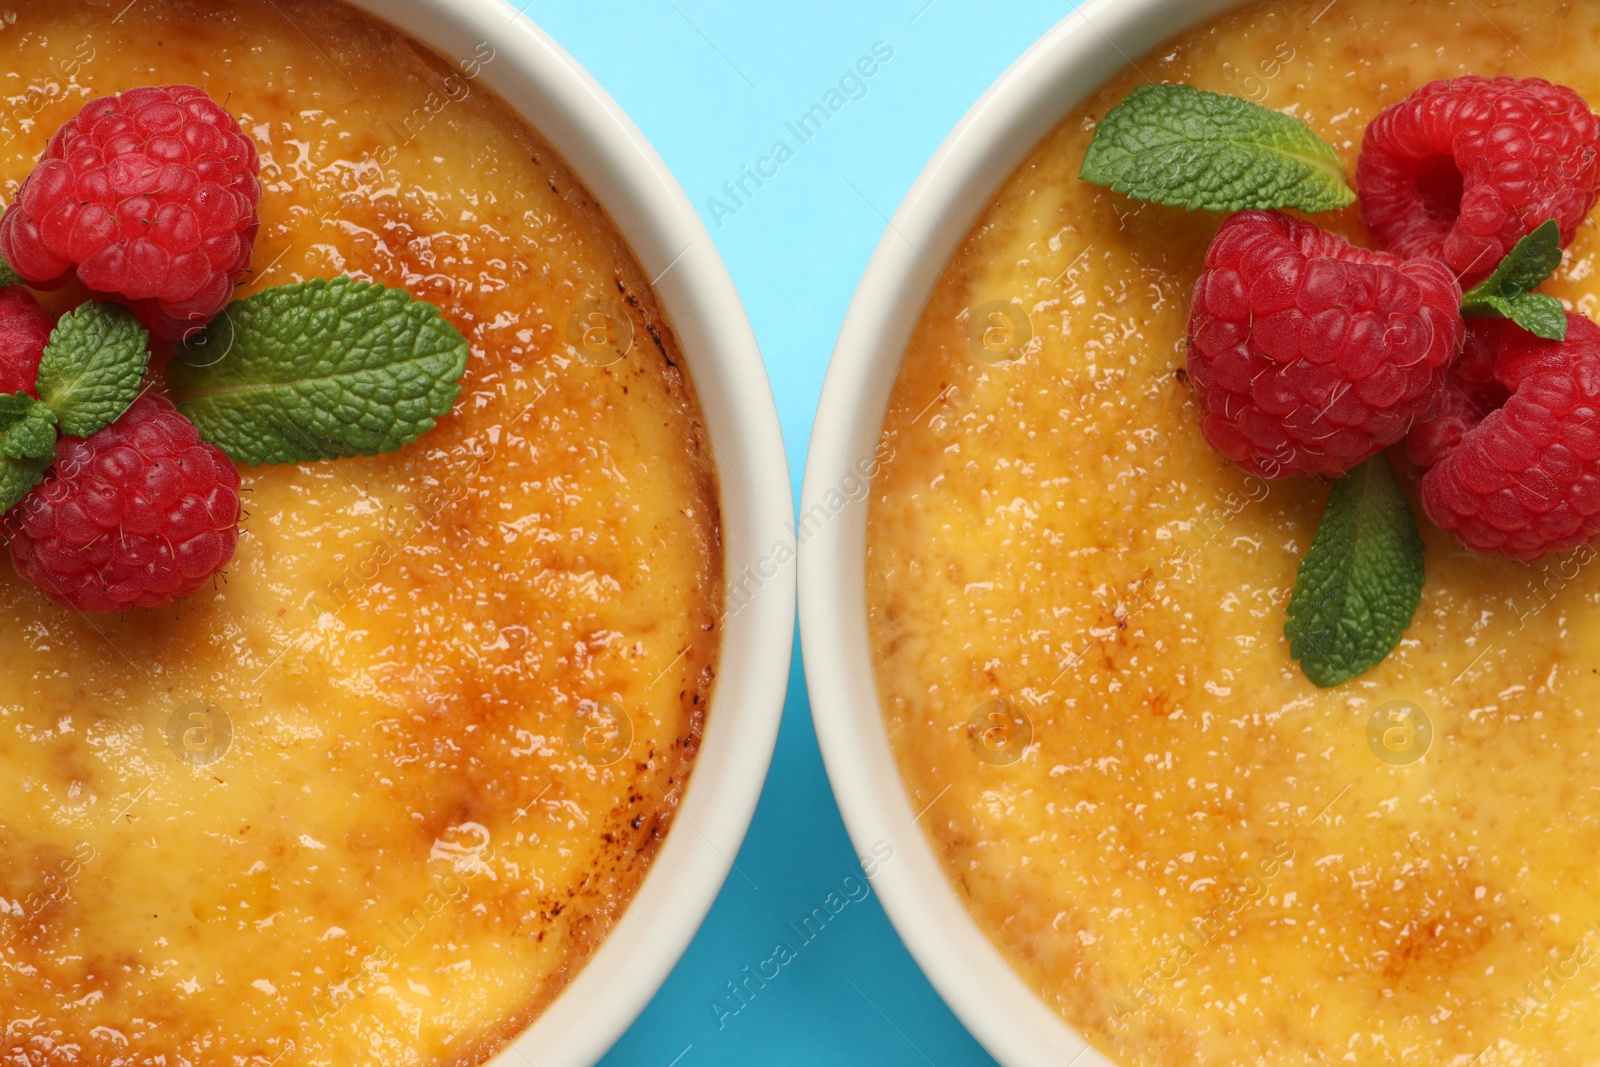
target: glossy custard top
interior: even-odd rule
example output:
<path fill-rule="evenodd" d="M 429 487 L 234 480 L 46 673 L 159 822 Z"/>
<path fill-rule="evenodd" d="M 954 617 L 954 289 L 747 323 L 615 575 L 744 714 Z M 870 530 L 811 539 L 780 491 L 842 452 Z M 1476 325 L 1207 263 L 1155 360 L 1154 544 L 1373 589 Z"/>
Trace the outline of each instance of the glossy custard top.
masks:
<path fill-rule="evenodd" d="M 132 5 L 26 0 L 0 17 L 0 189 L 9 200 L 55 128 L 92 96 L 145 84 L 195 83 L 226 103 L 261 148 L 265 192 L 252 272 L 241 291 L 342 272 L 403 287 L 437 304 L 471 341 L 471 359 L 456 411 L 416 444 L 386 456 L 244 471 L 246 517 L 237 556 L 215 589 L 161 611 L 88 618 L 61 610 L 0 565 L 0 1060 L 8 1064 L 395 1065 L 480 1062 L 536 1016 L 583 964 L 629 902 L 671 821 L 701 736 L 720 644 L 721 551 L 714 466 L 681 353 L 640 269 L 607 218 L 551 150 L 482 87 L 496 43 L 444 60 L 381 24 L 329 0 L 140 0 Z"/>
<path fill-rule="evenodd" d="M 1600 583 L 1590 549 L 1533 567 L 1472 554 L 1425 522 L 1428 580 L 1418 616 L 1401 647 L 1373 672 L 1334 690 L 1316 690 L 1287 656 L 1283 612 L 1327 489 L 1311 479 L 1272 483 L 1246 477 L 1207 447 L 1183 368 L 1188 296 L 1220 217 L 1133 202 L 1075 177 L 1098 118 L 1143 80 L 1182 81 L 1255 99 L 1306 118 L 1351 164 L 1369 119 L 1431 79 L 1461 74 L 1547 76 L 1600 105 L 1600 4 L 1315 0 L 1247 6 L 1139 58 L 1066 117 L 1001 188 L 938 279 L 894 385 L 869 506 L 867 598 L 883 709 L 914 811 L 974 918 L 1039 995 L 1116 1062 L 1154 1067 L 1290 1067 L 1329 1063 L 1563 1067 L 1600 1063 L 1600 743 Z M 1584 314 L 1600 314 L 1599 234 L 1584 225 L 1550 289 Z M 1354 208 L 1317 221 L 1367 244 Z"/>

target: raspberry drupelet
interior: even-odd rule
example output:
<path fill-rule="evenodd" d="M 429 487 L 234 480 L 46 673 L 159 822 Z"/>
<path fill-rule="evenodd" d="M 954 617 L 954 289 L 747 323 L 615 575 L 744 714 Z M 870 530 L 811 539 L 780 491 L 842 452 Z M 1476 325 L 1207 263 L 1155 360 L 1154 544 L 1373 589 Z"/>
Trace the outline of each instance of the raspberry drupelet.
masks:
<path fill-rule="evenodd" d="M 1600 537 L 1600 327 L 1585 317 L 1568 313 L 1568 334 L 1564 341 L 1544 340 L 1505 320 L 1473 321 L 1470 348 L 1493 354 L 1493 386 L 1482 384 L 1475 393 L 1452 389 L 1459 399 L 1445 402 L 1413 433 L 1412 458 L 1433 461 L 1420 483 L 1421 500 L 1430 519 L 1475 551 L 1500 554 L 1530 563 L 1547 554 L 1569 550 Z M 1505 399 L 1495 408 L 1482 406 L 1494 401 L 1496 388 Z"/>
<path fill-rule="evenodd" d="M 1509 320 L 1497 318 L 1474 318 L 1467 320 L 1463 352 L 1447 373 L 1445 385 L 1435 397 L 1428 411 L 1411 430 L 1406 439 L 1408 456 L 1420 471 L 1425 471 L 1455 450 L 1466 433 L 1488 413 L 1503 405 L 1510 394 L 1494 375 L 1495 363 L 1501 348 L 1505 330 L 1517 328 Z"/>
<path fill-rule="evenodd" d="M 42 309 L 31 293 L 19 286 L 10 286 L 0 289 L 0 393 L 7 394 L 25 392 L 37 399 L 37 379 L 43 353 L 55 324 L 54 317 Z"/>
<path fill-rule="evenodd" d="M 261 191 L 258 150 L 233 117 L 199 88 L 179 85 L 136 89 L 91 101 L 53 135 L 40 161 L 0 220 L 0 248 L 10 266 L 30 284 L 51 289 L 75 276 L 92 291 L 124 300 L 156 339 L 178 340 L 213 317 L 228 303 L 234 284 L 248 268 L 259 221 Z"/>
<path fill-rule="evenodd" d="M 1443 383 L 1445 371 L 1462 348 L 1461 288 L 1446 267 L 1432 259 L 1409 260 L 1356 248 L 1338 236 L 1276 212 L 1244 211 L 1229 218 L 1217 231 L 1196 286 L 1188 331 L 1188 371 L 1203 410 L 1202 432 L 1216 449 L 1248 471 L 1270 479 L 1302 474 L 1337 476 L 1404 437 Z"/>
<path fill-rule="evenodd" d="M 233 557 L 241 512 L 238 472 L 218 447 L 201 442 L 197 429 L 164 398 L 145 394 L 115 423 L 85 439 L 62 438 L 51 473 L 7 517 L 13 531 L 10 547 L 14 567 L 58 604 L 87 612 L 118 612 L 134 608 L 162 606 L 196 593 Z"/>
<path fill-rule="evenodd" d="M 1576 92 L 1541 79 L 1461 77 L 1433 82 L 1378 114 L 1366 129 L 1356 172 L 1361 216 L 1381 246 L 1402 256 L 1430 256 L 1444 261 L 1468 285 L 1488 274 L 1517 242 L 1547 220 L 1556 219 L 1564 247 L 1600 197 L 1600 120 Z"/>

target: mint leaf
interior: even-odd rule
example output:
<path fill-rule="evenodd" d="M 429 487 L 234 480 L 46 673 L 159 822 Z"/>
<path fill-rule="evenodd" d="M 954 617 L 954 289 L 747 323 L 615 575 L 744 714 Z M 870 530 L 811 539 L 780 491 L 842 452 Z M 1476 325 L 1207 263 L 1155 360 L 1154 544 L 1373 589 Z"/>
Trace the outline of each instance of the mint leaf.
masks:
<path fill-rule="evenodd" d="M 42 480 L 53 459 L 56 441 L 55 418 L 47 406 L 23 392 L 0 395 L 0 512 L 8 511 Z"/>
<path fill-rule="evenodd" d="M 1416 613 L 1424 580 L 1423 547 L 1409 503 L 1402 494 L 1386 458 L 1381 453 L 1359 465 L 1333 485 L 1319 529 L 1300 567 L 1289 607 L 1285 634 L 1292 654 L 1308 678 L 1319 687 L 1332 687 L 1359 675 L 1382 661 L 1395 648 Z"/>
<path fill-rule="evenodd" d="M 17 459 L 0 453 L 0 513 L 8 511 L 17 505 L 32 489 L 43 481 L 52 461 L 51 457 L 40 457 Z"/>
<path fill-rule="evenodd" d="M 167 373 L 175 398 L 206 438 L 242 464 L 284 463 L 387 452 L 415 440 L 453 407 L 469 353 L 466 339 L 432 306 L 399 289 L 344 277 L 295 283 L 264 290 L 235 303 L 182 347 Z"/>
<path fill-rule="evenodd" d="M 1470 316 L 1497 316 L 1507 318 L 1540 338 L 1564 341 L 1567 329 L 1565 310 L 1559 301 L 1550 296 L 1531 292 L 1549 277 L 1561 262 L 1560 232 L 1557 221 L 1551 218 L 1516 243 L 1490 275 L 1463 295 L 1462 314 Z"/>
<path fill-rule="evenodd" d="M 53 458 L 57 439 L 56 417 L 49 407 L 23 391 L 13 394 L 0 394 L 0 455 L 13 459 L 49 459 Z"/>
<path fill-rule="evenodd" d="M 1488 304 L 1493 314 L 1509 319 L 1529 332 L 1541 338 L 1560 341 L 1565 339 L 1567 331 L 1567 321 L 1565 309 L 1558 299 L 1544 294 L 1522 294 L 1508 298 L 1495 298 Z M 1465 314 L 1480 315 L 1484 313 L 1476 310 Z"/>
<path fill-rule="evenodd" d="M 86 437 L 119 418 L 138 395 L 149 355 L 147 334 L 129 310 L 117 304 L 89 302 L 60 317 L 42 356 L 37 386 L 40 398 L 54 413 L 64 435 Z"/>
<path fill-rule="evenodd" d="M 1486 291 L 1501 292 L 1511 295 L 1532 290 L 1545 281 L 1559 267 L 1562 257 L 1559 225 L 1554 218 L 1543 223 L 1517 242 L 1487 279 L 1468 292 L 1474 294 Z"/>
<path fill-rule="evenodd" d="M 1147 84 L 1134 89 L 1098 126 L 1081 167 L 1080 178 L 1139 199 L 1199 210 L 1231 212 L 1247 209 L 1293 207 L 1310 213 L 1341 208 L 1353 203 L 1356 195 L 1346 182 L 1345 166 L 1337 151 L 1301 120 L 1236 97 L 1207 92 L 1184 84 Z"/>

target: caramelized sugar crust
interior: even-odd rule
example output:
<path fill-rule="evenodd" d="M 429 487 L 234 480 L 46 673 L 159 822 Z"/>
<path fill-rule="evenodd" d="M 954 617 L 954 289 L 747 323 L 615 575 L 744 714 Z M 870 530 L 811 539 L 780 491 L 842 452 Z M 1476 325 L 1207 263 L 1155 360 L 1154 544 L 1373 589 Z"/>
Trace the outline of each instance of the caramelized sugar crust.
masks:
<path fill-rule="evenodd" d="M 404 288 L 439 305 L 472 343 L 471 361 L 456 411 L 415 445 L 387 456 L 245 471 L 246 519 L 237 557 L 215 589 L 164 610 L 88 619 L 52 607 L 7 566 L 0 567 L 0 1061 L 10 1064 L 418 1065 L 479 1063 L 534 1018 L 578 971 L 627 906 L 670 824 L 697 751 L 718 660 L 722 562 L 714 465 L 681 352 L 640 268 L 604 213 L 551 150 L 483 87 L 496 44 L 446 59 L 331 0 L 141 0 L 136 4 L 22 0 L 0 22 L 0 189 L 8 202 L 55 129 L 90 97 L 144 84 L 195 83 L 229 106 L 263 154 L 262 228 L 244 292 L 344 272 Z M 66 291 L 50 299 L 59 310 L 84 296 Z"/>
<path fill-rule="evenodd" d="M 914 811 L 976 921 L 1038 994 L 1117 1063 L 1285 1067 L 1329 1063 L 1565 1067 L 1600 1063 L 1600 933 L 1594 857 L 1600 855 L 1599 580 L 1591 549 L 1534 567 L 1473 555 L 1424 522 L 1429 584 L 1403 645 L 1377 670 L 1336 690 L 1317 691 L 1288 658 L 1283 611 L 1328 489 L 1311 479 L 1269 484 L 1243 476 L 1207 448 L 1183 369 L 1188 296 L 1220 217 L 1136 203 L 1075 178 L 1097 119 L 1145 78 L 1243 95 L 1302 116 L 1353 163 L 1364 127 L 1377 112 L 1432 79 L 1460 74 L 1547 76 L 1600 103 L 1600 7 L 1589 3 L 1294 1 L 1246 6 L 1143 56 L 1077 107 L 1006 182 L 943 271 L 906 353 L 887 416 L 870 504 L 867 595 L 881 702 Z M 1550 290 L 1590 317 L 1600 312 L 1594 223 L 1583 226 Z M 1394 701 L 1421 708 L 1432 724 L 1431 747 L 1420 761 L 1388 718 Z M 1354 208 L 1316 221 L 1370 246 Z"/>

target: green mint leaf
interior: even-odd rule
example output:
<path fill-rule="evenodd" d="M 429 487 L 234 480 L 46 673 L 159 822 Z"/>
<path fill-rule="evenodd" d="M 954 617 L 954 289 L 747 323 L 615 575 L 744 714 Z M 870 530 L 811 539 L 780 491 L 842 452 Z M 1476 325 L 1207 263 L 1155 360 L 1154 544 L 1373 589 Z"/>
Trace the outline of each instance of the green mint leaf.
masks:
<path fill-rule="evenodd" d="M 1552 219 L 1543 223 L 1517 242 L 1487 278 L 1465 294 L 1464 303 L 1482 295 L 1510 296 L 1531 291 L 1541 284 L 1559 267 L 1562 257 L 1559 226 L 1556 220 Z"/>
<path fill-rule="evenodd" d="M 16 460 L 41 459 L 48 461 L 53 458 L 57 439 L 57 420 L 50 408 L 25 392 L 12 394 L 0 394 L 0 455 Z"/>
<path fill-rule="evenodd" d="M 1346 182 L 1345 166 L 1337 151 L 1299 119 L 1235 97 L 1208 92 L 1184 84 L 1147 84 L 1134 89 L 1098 126 L 1081 167 L 1080 178 L 1139 199 L 1198 210 L 1232 212 L 1246 209 L 1291 207 L 1310 212 L 1338 209 L 1353 203 L 1356 195 Z"/>
<path fill-rule="evenodd" d="M 1552 340 L 1565 340 L 1567 326 L 1564 308 L 1556 298 L 1531 292 L 1550 276 L 1561 263 L 1560 231 L 1556 220 L 1550 219 L 1517 242 L 1491 274 L 1463 295 L 1462 313 L 1469 316 L 1497 316 L 1507 318 L 1539 337 Z"/>
<path fill-rule="evenodd" d="M 8 511 L 17 505 L 32 489 L 43 481 L 52 461 L 51 457 L 15 458 L 0 453 L 0 513 Z"/>
<path fill-rule="evenodd" d="M 53 411 L 63 434 L 85 438 L 120 417 L 137 397 L 149 357 L 148 336 L 130 311 L 117 304 L 89 302 L 60 317 L 42 356 L 37 386 L 41 400 Z"/>
<path fill-rule="evenodd" d="M 53 459 L 56 441 L 55 418 L 47 406 L 23 392 L 0 395 L 0 512 L 8 511 L 42 480 Z"/>
<path fill-rule="evenodd" d="M 468 341 L 432 306 L 399 289 L 342 277 L 295 283 L 264 290 L 235 303 L 181 348 L 167 373 L 175 398 L 203 435 L 242 464 L 288 463 L 391 451 L 415 440 L 453 407 L 468 357 Z"/>
<path fill-rule="evenodd" d="M 1567 332 L 1567 321 L 1564 307 L 1556 298 L 1543 294 L 1523 293 L 1511 297 L 1491 296 L 1477 301 L 1471 311 L 1464 310 L 1464 314 L 1474 316 L 1492 315 L 1509 319 L 1529 332 L 1548 340 L 1564 340 Z"/>
<path fill-rule="evenodd" d="M 1386 458 L 1381 453 L 1359 465 L 1333 485 L 1319 529 L 1300 567 L 1289 607 L 1285 632 L 1292 654 L 1308 678 L 1319 687 L 1331 687 L 1358 676 L 1383 660 L 1396 646 L 1415 615 L 1424 581 L 1423 546 L 1410 505 L 1400 490 Z"/>

